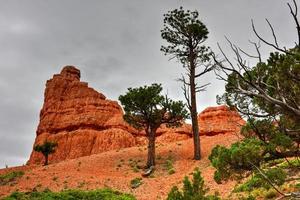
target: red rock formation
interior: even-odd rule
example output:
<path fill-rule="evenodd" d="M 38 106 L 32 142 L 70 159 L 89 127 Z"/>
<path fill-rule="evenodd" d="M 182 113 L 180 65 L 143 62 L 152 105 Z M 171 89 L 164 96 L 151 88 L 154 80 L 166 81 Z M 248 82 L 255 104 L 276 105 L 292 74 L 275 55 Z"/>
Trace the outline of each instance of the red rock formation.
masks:
<path fill-rule="evenodd" d="M 80 81 L 80 71 L 72 66 L 67 66 L 62 69 L 61 74 L 55 74 L 52 79 L 47 81 L 44 96 L 44 104 L 40 114 L 40 121 L 36 132 L 37 134 L 34 145 L 39 144 L 47 140 L 55 141 L 59 144 L 55 153 L 49 157 L 50 162 L 55 162 L 89 155 L 106 151 L 134 146 L 147 144 L 147 139 L 142 131 L 138 131 L 126 123 L 123 119 L 123 111 L 116 101 L 109 100 L 102 94 L 89 87 L 87 83 Z M 235 132 L 240 128 L 237 124 L 245 123 L 235 111 L 231 111 L 225 106 L 215 107 L 205 109 L 199 116 L 200 128 L 201 135 L 213 135 L 222 133 Z M 171 142 L 188 139 L 192 136 L 191 131 L 191 126 L 184 123 L 182 127 L 172 129 L 165 126 L 160 127 L 157 131 L 157 143 Z M 28 164 L 35 164 L 43 162 L 42 154 L 32 151 Z"/>
<path fill-rule="evenodd" d="M 236 110 L 230 110 L 227 106 L 223 105 L 224 106 L 210 107 L 209 107 L 204 110 L 198 115 L 198 119 L 200 130 L 200 135 L 206 135 L 210 136 L 220 134 L 230 133 L 234 134 L 238 134 L 241 128 L 245 123 L 245 122 L 241 117 Z"/>
<path fill-rule="evenodd" d="M 156 143 L 167 143 L 184 140 L 188 139 L 192 137 L 192 135 L 191 130 L 192 132 L 191 125 L 189 124 L 183 123 L 182 126 L 178 127 L 170 128 L 171 127 L 166 127 L 166 125 L 162 125 L 157 131 L 156 134 Z M 146 145 L 147 143 L 147 138 L 145 137 L 145 133 L 143 130 L 138 136 L 137 134 L 136 140 L 138 145 Z"/>
<path fill-rule="evenodd" d="M 80 81 L 80 71 L 72 66 L 65 66 L 60 74 L 53 75 L 53 78 L 47 81 L 44 97 L 44 104 L 40 114 L 40 122 L 37 129 L 37 137 L 35 141 L 35 145 L 40 143 L 47 139 L 58 142 L 58 146 L 56 152 L 49 157 L 50 161 L 57 161 L 84 156 L 114 149 L 128 147 L 136 145 L 134 134 L 138 134 L 136 130 L 128 125 L 124 122 L 122 109 L 116 101 L 107 100 L 105 96 L 91 88 L 89 88 L 87 83 Z M 41 163 L 43 157 L 38 153 L 32 152 L 28 164 Z"/>

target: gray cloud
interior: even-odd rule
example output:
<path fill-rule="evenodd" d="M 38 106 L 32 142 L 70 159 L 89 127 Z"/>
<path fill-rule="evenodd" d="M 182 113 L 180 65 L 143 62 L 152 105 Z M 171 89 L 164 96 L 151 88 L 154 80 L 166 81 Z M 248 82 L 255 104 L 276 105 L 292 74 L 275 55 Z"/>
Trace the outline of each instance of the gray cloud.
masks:
<path fill-rule="evenodd" d="M 23 1 L 19 0 L 0 0 L 0 85 L 0 167 L 23 164 L 29 156 L 35 136 L 39 112 L 43 102 L 44 87 L 46 80 L 51 78 L 53 74 L 60 72 L 62 66 L 70 64 L 76 65 L 81 69 L 83 81 L 89 82 L 90 86 L 105 94 L 108 98 L 117 99 L 119 95 L 124 93 L 128 87 L 134 87 L 155 82 L 163 83 L 165 90 L 172 98 L 184 100 L 179 83 L 175 81 L 184 71 L 177 61 L 169 61 L 159 50 L 163 42 L 159 35 L 162 27 L 163 14 L 172 9 L 182 5 L 185 9 L 198 10 L 203 21 L 207 26 L 210 32 L 207 44 L 216 50 L 216 42 L 220 43 L 228 54 L 232 56 L 224 39 L 225 35 L 246 50 L 252 51 L 248 43 L 248 39 L 256 40 L 251 30 L 250 18 L 254 19 L 258 30 L 267 38 L 272 39 L 264 21 L 266 17 L 270 19 L 278 33 L 281 44 L 288 47 L 292 45 L 296 36 L 293 31 L 294 25 L 284 1 L 264 0 L 232 0 L 222 1 L 216 0 L 204 1 L 188 0 L 184 1 L 176 0 L 156 1 L 136 0 L 125 1 L 117 0 L 104 1 L 94 0 L 85 1 L 77 0 L 51 0 L 46 1 L 32 0 Z M 214 73 L 200 79 L 201 83 L 212 82 L 207 91 L 198 96 L 198 107 L 199 111 L 210 105 L 215 105 L 215 96 L 224 92 L 224 83 L 215 80 Z M 263 49 L 265 53 L 269 49 Z"/>

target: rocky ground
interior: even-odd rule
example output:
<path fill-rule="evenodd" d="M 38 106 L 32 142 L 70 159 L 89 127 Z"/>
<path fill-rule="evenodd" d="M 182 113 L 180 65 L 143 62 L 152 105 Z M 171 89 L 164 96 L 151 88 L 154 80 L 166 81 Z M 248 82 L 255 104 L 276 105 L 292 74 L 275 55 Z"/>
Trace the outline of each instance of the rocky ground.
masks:
<path fill-rule="evenodd" d="M 200 161 L 193 161 L 193 140 L 189 139 L 178 142 L 161 144 L 157 144 L 157 166 L 153 176 L 142 179 L 142 185 L 135 189 L 130 188 L 130 180 L 141 176 L 142 171 L 137 169 L 144 165 L 147 153 L 146 146 L 141 146 L 126 148 L 119 150 L 114 150 L 89 156 L 67 160 L 47 166 L 35 165 L 0 170 L 0 175 L 12 170 L 23 170 L 25 173 L 21 178 L 10 184 L 0 186 L 0 197 L 6 196 L 14 191 L 22 191 L 43 190 L 47 188 L 54 191 L 59 191 L 65 189 L 79 189 L 86 190 L 107 187 L 125 192 L 134 194 L 138 200 L 146 200 L 165 199 L 172 186 L 176 185 L 180 186 L 185 175 L 190 175 L 196 167 L 200 168 L 206 184 L 212 194 L 217 190 L 221 196 L 227 196 L 231 191 L 235 183 L 230 181 L 226 184 L 219 185 L 214 182 L 213 177 L 214 170 L 210 165 L 208 158 L 212 148 L 217 144 L 228 145 L 237 140 L 237 136 L 230 134 L 212 136 L 201 136 L 202 153 L 203 159 Z M 169 174 L 166 165 L 167 160 L 171 161 L 173 169 L 175 170 L 175 174 Z"/>

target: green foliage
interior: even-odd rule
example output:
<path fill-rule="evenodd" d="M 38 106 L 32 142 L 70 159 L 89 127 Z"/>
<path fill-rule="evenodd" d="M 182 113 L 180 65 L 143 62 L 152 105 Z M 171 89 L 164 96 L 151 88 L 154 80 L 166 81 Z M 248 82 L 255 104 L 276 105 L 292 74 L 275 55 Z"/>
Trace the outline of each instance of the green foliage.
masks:
<path fill-rule="evenodd" d="M 34 151 L 41 152 L 45 158 L 45 163 L 43 164 L 47 165 L 48 163 L 48 155 L 49 155 L 55 152 L 55 148 L 59 145 L 55 142 L 45 140 L 43 144 L 34 146 Z"/>
<path fill-rule="evenodd" d="M 135 178 L 130 181 L 131 188 L 136 189 L 134 188 L 138 188 L 141 184 L 142 186 L 143 181 L 142 183 L 142 178 L 138 178 L 140 177 L 136 178 Z"/>
<path fill-rule="evenodd" d="M 168 174 L 171 175 L 175 173 L 176 172 L 174 168 L 172 168 L 168 170 Z"/>
<path fill-rule="evenodd" d="M 137 199 L 133 196 L 128 194 L 123 194 L 117 191 L 115 191 L 108 189 L 104 189 L 100 190 L 87 191 L 75 190 L 67 190 L 59 192 L 51 192 L 50 190 L 46 190 L 42 192 L 33 192 L 27 193 L 15 192 L 13 193 L 9 196 L 3 199 L 4 200 L 76 200 L 109 200 L 133 200 Z"/>
<path fill-rule="evenodd" d="M 253 169 L 253 165 L 259 165 L 263 158 L 264 147 L 261 141 L 257 139 L 253 138 L 248 138 L 242 141 L 232 144 L 230 148 L 223 147 L 218 145 L 212 149 L 211 156 L 210 154 L 209 158 L 212 164 L 216 169 L 214 176 L 215 181 L 220 184 L 224 180 L 228 180 L 232 175 L 245 173 L 243 172 L 247 171 L 251 171 Z"/>
<path fill-rule="evenodd" d="M 13 172 L 9 172 L 5 174 L 0 175 L 0 185 L 5 185 L 12 182 L 21 177 L 25 174 L 24 173 L 23 171 L 11 171 Z"/>
<path fill-rule="evenodd" d="M 160 125 L 165 124 L 169 127 L 179 126 L 182 125 L 183 120 L 188 117 L 188 113 L 186 109 L 184 104 L 180 101 L 173 101 L 166 96 L 161 95 L 162 88 L 160 84 L 152 84 L 151 86 L 147 86 L 135 88 L 128 88 L 128 92 L 124 95 L 120 95 L 119 99 L 125 111 L 124 120 L 133 126 L 138 129 L 144 129 L 148 138 L 148 154 L 147 167 L 155 166 L 155 141 L 156 131 Z"/>
<path fill-rule="evenodd" d="M 247 71 L 240 74 L 235 70 L 227 77 L 226 92 L 221 98 L 228 106 L 236 108 L 243 114 L 249 118 L 247 124 L 242 130 L 242 134 L 246 136 L 255 136 L 266 144 L 266 153 L 269 153 L 269 160 L 273 159 L 296 156 L 299 149 L 297 145 L 299 141 L 300 125 L 299 121 L 300 113 L 299 105 L 300 101 L 300 48 L 298 47 L 286 51 L 286 53 L 281 53 L 275 52 L 271 54 L 266 62 L 261 61 L 251 68 L 248 68 Z"/>
<path fill-rule="evenodd" d="M 193 174 L 193 176 L 192 183 L 187 176 L 184 178 L 183 183 L 183 187 L 182 191 L 179 190 L 177 186 L 174 186 L 169 193 L 168 196 L 167 200 L 217 200 L 221 199 L 218 196 L 214 195 L 206 195 L 206 194 L 208 190 L 204 188 L 204 181 L 199 170 L 200 169 L 196 169 Z"/>
<path fill-rule="evenodd" d="M 183 92 L 186 99 L 192 120 L 194 145 L 194 159 L 199 160 L 200 158 L 200 147 L 197 114 L 197 108 L 196 93 L 204 90 L 208 84 L 200 86 L 196 84 L 196 79 L 200 77 L 214 69 L 214 65 L 211 64 L 211 59 L 212 53 L 209 47 L 208 47 L 203 44 L 206 40 L 208 36 L 208 30 L 204 24 L 199 19 L 199 15 L 198 11 L 191 11 L 189 10 L 185 11 L 181 6 L 179 9 L 175 9 L 164 15 L 164 25 L 161 31 L 161 36 L 167 43 L 167 45 L 161 47 L 161 51 L 166 55 L 171 57 L 171 59 L 176 58 L 183 66 L 186 70 L 186 75 L 179 79 L 183 84 Z"/>
<path fill-rule="evenodd" d="M 51 154 L 55 152 L 55 147 L 57 147 L 57 143 L 55 142 L 47 141 L 47 140 L 41 145 L 36 145 L 34 148 L 35 151 L 40 152 L 45 155 L 47 155 Z"/>
<path fill-rule="evenodd" d="M 288 161 L 285 161 L 281 163 L 278 165 L 279 167 L 284 169 L 291 168 L 296 168 L 300 169 L 300 160 L 297 158 L 293 159 L 292 159 L 287 162 Z"/>
<path fill-rule="evenodd" d="M 235 190 L 235 192 L 240 192 L 251 191 L 257 188 L 261 188 L 270 189 L 271 187 L 270 183 L 259 173 L 255 173 L 251 178 L 244 183 L 238 186 Z M 265 174 L 272 183 L 278 186 L 283 185 L 287 175 L 286 174 L 282 169 L 278 168 L 272 168 L 268 170 L 267 170 L 264 172 Z"/>
<path fill-rule="evenodd" d="M 278 130 L 278 126 L 274 123 L 272 119 L 262 119 L 258 120 L 253 118 L 250 118 L 245 126 L 242 128 L 241 133 L 246 137 L 252 137 L 256 135 L 260 140 L 264 142 L 266 147 L 266 151 L 272 155 L 276 154 L 276 152 L 286 152 L 286 151 L 294 149 L 293 145 L 293 141 L 291 137 L 290 137 L 286 134 L 285 133 Z"/>
<path fill-rule="evenodd" d="M 278 194 L 276 190 L 270 189 L 272 190 L 268 190 L 265 195 L 265 199 L 274 199 Z"/>
<path fill-rule="evenodd" d="M 139 129 L 146 129 L 147 127 L 153 129 L 158 128 L 161 124 L 165 123 L 169 126 L 177 126 L 181 125 L 182 120 L 188 117 L 188 114 L 184 104 L 180 101 L 171 101 L 168 97 L 161 95 L 162 88 L 160 84 L 152 84 L 151 86 L 147 86 L 136 88 L 128 88 L 128 92 L 124 95 L 120 95 L 119 99 L 123 107 L 125 112 L 124 119 L 130 124 Z"/>
<path fill-rule="evenodd" d="M 239 77 L 236 72 L 234 72 L 228 76 L 228 82 L 226 85 L 225 101 L 231 105 L 237 106 L 247 113 L 250 111 L 254 111 L 251 113 L 258 113 L 258 111 L 265 113 L 275 114 L 280 113 L 291 117 L 291 111 L 286 106 L 282 105 L 274 106 L 277 105 L 275 101 L 269 101 L 261 96 L 257 95 L 253 95 L 238 93 L 235 89 L 239 85 L 242 89 L 247 90 L 253 88 L 254 92 L 258 89 L 250 85 L 255 81 L 261 79 L 260 82 L 256 82 L 257 86 L 265 91 L 267 95 L 280 101 L 282 101 L 282 97 L 285 98 L 287 104 L 293 106 L 294 103 L 300 101 L 299 97 L 300 87 L 297 78 L 300 72 L 300 64 L 299 66 L 300 54 L 299 49 L 297 48 L 289 50 L 289 54 L 271 53 L 267 62 L 260 62 Z M 255 107 L 244 106 L 246 103 L 249 103 Z M 263 92 L 257 91 L 261 94 Z M 241 102 L 243 98 L 244 102 Z"/>
<path fill-rule="evenodd" d="M 199 13 L 196 11 L 185 11 L 181 6 L 179 9 L 175 9 L 171 11 L 164 15 L 164 26 L 161 31 L 161 35 L 163 39 L 167 41 L 169 45 L 161 47 L 161 51 L 168 55 L 176 56 L 179 61 L 186 67 L 190 61 L 191 57 L 191 52 L 193 52 L 193 63 L 202 63 L 210 60 L 210 56 L 211 54 L 209 48 L 204 46 L 202 43 L 207 39 L 208 32 L 207 28 L 199 19 Z"/>
<path fill-rule="evenodd" d="M 164 168 L 167 170 L 169 175 L 176 173 L 175 172 L 175 170 L 173 164 L 174 161 L 173 161 L 172 157 L 168 157 L 164 164 Z"/>

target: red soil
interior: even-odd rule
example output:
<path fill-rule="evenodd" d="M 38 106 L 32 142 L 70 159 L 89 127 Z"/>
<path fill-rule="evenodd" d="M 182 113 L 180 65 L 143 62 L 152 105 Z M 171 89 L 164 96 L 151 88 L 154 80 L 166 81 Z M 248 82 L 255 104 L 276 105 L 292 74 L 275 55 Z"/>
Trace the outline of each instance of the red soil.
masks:
<path fill-rule="evenodd" d="M 47 166 L 26 166 L 0 170 L 0 175 L 12 170 L 23 170 L 26 174 L 14 183 L 16 184 L 11 184 L 0 186 L 0 198 L 5 196 L 16 190 L 23 191 L 30 191 L 34 189 L 41 190 L 48 188 L 53 191 L 59 191 L 65 189 L 80 189 L 87 190 L 106 187 L 135 195 L 138 200 L 145 200 L 166 199 L 168 193 L 173 186 L 178 185 L 181 189 L 183 177 L 191 174 L 196 166 L 199 168 L 205 180 L 205 184 L 209 188 L 211 193 L 217 191 L 223 196 L 227 196 L 231 191 L 235 183 L 231 182 L 220 185 L 216 184 L 213 178 L 214 168 L 211 167 L 208 158 L 212 148 L 217 144 L 228 145 L 238 140 L 237 136 L 230 134 L 222 134 L 213 136 L 201 136 L 202 156 L 202 161 L 193 161 L 193 140 L 189 139 L 182 141 L 172 143 L 158 144 L 156 149 L 157 155 L 157 165 L 153 178 L 142 178 L 143 185 L 135 189 L 131 189 L 130 185 L 130 181 L 137 177 L 141 177 L 141 172 L 134 172 L 130 165 L 130 161 L 141 161 L 137 164 L 144 166 L 147 153 L 146 146 L 132 147 L 119 150 L 114 150 L 79 158 L 67 160 Z M 169 156 L 174 160 L 174 168 L 176 172 L 170 176 L 167 169 L 165 169 L 164 164 Z"/>

